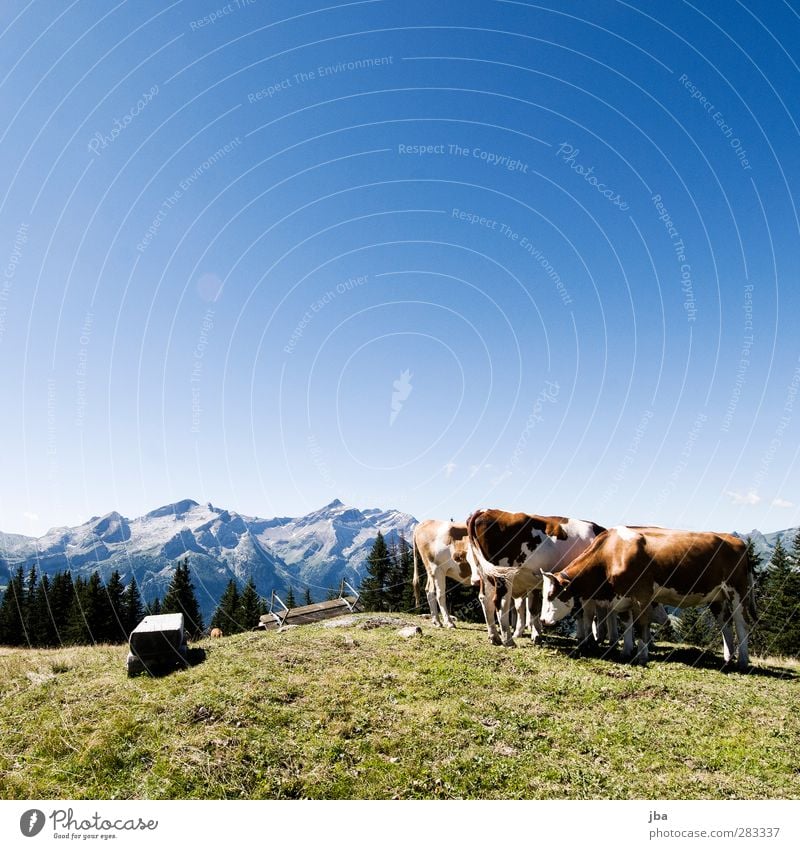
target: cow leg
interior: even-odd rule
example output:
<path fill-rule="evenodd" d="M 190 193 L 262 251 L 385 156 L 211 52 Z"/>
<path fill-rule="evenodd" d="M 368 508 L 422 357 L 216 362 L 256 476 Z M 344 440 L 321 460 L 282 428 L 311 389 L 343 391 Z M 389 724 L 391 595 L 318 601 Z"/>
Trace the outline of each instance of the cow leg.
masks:
<path fill-rule="evenodd" d="M 609 609 L 606 618 L 608 633 L 608 637 L 609 647 L 613 649 L 618 645 L 619 638 L 618 615 L 613 610 Z"/>
<path fill-rule="evenodd" d="M 541 644 L 543 628 L 541 622 L 540 614 L 541 612 L 542 594 L 540 590 L 535 590 L 527 595 L 527 602 L 528 614 L 531 632 L 531 639 L 534 644 Z"/>
<path fill-rule="evenodd" d="M 736 595 L 733 606 L 733 617 L 738 639 L 738 667 L 740 671 L 746 671 L 749 665 L 748 644 L 748 628 L 744 616 L 742 605 L 742 600 Z"/>
<path fill-rule="evenodd" d="M 501 645 L 502 642 L 498 633 L 496 621 L 495 593 L 495 589 L 494 585 L 490 583 L 487 591 L 487 580 L 481 580 L 480 585 L 479 597 L 482 607 L 487 627 L 489 641 L 494 645 Z"/>
<path fill-rule="evenodd" d="M 514 600 L 514 606 L 516 611 L 517 619 L 516 625 L 513 636 L 515 638 L 523 638 L 526 624 L 527 606 L 527 595 Z"/>
<path fill-rule="evenodd" d="M 516 644 L 511 633 L 510 622 L 510 614 L 513 601 L 510 591 L 503 582 L 497 581 L 498 593 L 500 597 L 498 600 L 500 631 L 503 645 L 509 647 L 515 647 Z"/>
<path fill-rule="evenodd" d="M 444 574 L 438 574 L 436 581 L 436 593 L 440 617 L 445 628 L 455 628 L 455 625 L 450 618 L 447 610 L 446 593 L 446 578 Z"/>
<path fill-rule="evenodd" d="M 647 605 L 638 605 L 640 609 L 638 615 L 633 615 L 632 618 L 639 627 L 640 631 L 639 635 L 637 657 L 637 662 L 641 665 L 647 665 L 649 654 L 650 632 L 650 622 L 651 618 L 650 605 Z"/>
<path fill-rule="evenodd" d="M 579 652 L 593 654 L 597 648 L 597 643 L 594 632 L 594 623 L 597 612 L 597 605 L 592 601 L 582 600 L 581 607 L 575 614 L 576 628 L 576 636 Z"/>
<path fill-rule="evenodd" d="M 605 606 L 597 606 L 595 614 L 592 620 L 592 632 L 595 640 L 599 645 L 606 639 L 607 631 L 606 618 L 608 611 Z"/>
<path fill-rule="evenodd" d="M 439 610 L 437 600 L 437 595 L 435 583 L 432 576 L 430 574 L 426 583 L 426 594 L 431 614 L 431 624 L 435 627 L 440 627 L 439 616 Z"/>
<path fill-rule="evenodd" d="M 716 604 L 710 605 L 713 612 L 721 629 L 723 644 L 723 656 L 726 664 L 732 661 L 735 649 L 734 645 L 733 630 L 731 623 L 732 614 L 729 604 L 725 603 L 720 605 Z"/>
<path fill-rule="evenodd" d="M 634 651 L 634 640 L 633 617 L 633 613 L 629 611 L 625 613 L 625 622 L 623 642 L 623 650 L 622 655 L 623 659 L 628 660 L 632 658 Z"/>

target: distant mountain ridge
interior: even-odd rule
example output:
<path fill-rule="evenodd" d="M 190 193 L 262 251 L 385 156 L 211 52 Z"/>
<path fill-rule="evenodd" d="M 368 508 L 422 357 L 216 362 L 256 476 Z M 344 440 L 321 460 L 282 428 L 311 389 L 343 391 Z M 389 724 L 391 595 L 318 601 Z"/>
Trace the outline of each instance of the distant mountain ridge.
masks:
<path fill-rule="evenodd" d="M 133 573 L 146 600 L 166 592 L 176 561 L 188 555 L 194 584 L 204 616 L 210 614 L 231 577 L 244 584 L 252 574 L 259 592 L 268 597 L 274 588 L 283 593 L 291 582 L 298 596 L 309 586 L 315 599 L 322 600 L 326 589 L 338 586 L 342 578 L 358 585 L 364 573 L 364 563 L 379 530 L 391 540 L 403 533 L 410 540 L 416 518 L 398 510 L 360 509 L 345 505 L 338 499 L 305 516 L 262 519 L 186 499 L 158 508 L 131 520 L 114 511 L 102 516 L 96 516 L 79 526 L 54 528 L 38 538 L 0 532 L 0 584 L 7 584 L 9 574 L 22 565 L 26 572 L 34 562 L 41 573 L 52 574 L 70 569 L 74 577 L 90 575 L 96 569 L 105 581 L 116 568 L 126 584 Z"/>

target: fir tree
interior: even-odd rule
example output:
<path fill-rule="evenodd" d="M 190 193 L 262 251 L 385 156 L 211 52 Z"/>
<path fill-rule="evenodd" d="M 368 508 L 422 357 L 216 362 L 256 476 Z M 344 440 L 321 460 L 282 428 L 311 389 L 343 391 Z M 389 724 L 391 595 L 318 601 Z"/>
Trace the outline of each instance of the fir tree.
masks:
<path fill-rule="evenodd" d="M 162 612 L 162 602 L 160 597 L 156 596 L 151 602 L 148 609 L 149 611 L 149 615 L 160 615 Z"/>
<path fill-rule="evenodd" d="M 15 646 L 25 645 L 27 641 L 24 618 L 25 604 L 25 584 L 23 567 L 19 566 L 16 573 L 10 580 L 0 606 L 0 644 Z"/>
<path fill-rule="evenodd" d="M 265 612 L 263 602 L 256 589 L 254 578 L 251 575 L 242 593 L 239 605 L 238 618 L 240 630 L 251 630 L 257 626 L 261 615 Z"/>
<path fill-rule="evenodd" d="M 73 592 L 65 630 L 65 638 L 68 643 L 74 645 L 87 644 L 91 642 L 91 634 L 87 614 L 87 582 L 79 576 L 73 580 Z"/>
<path fill-rule="evenodd" d="M 379 530 L 376 539 L 367 558 L 366 576 L 361 583 L 360 592 L 360 599 L 365 611 L 385 611 L 389 609 L 389 600 L 387 596 L 387 588 L 391 571 L 391 565 L 388 548 L 382 534 Z"/>
<path fill-rule="evenodd" d="M 312 597 L 310 587 L 306 587 L 304 592 L 303 601 L 304 605 L 311 605 L 314 603 Z"/>
<path fill-rule="evenodd" d="M 98 631 L 100 642 L 119 643 L 127 640 L 124 623 L 125 617 L 123 594 L 125 589 L 119 572 L 114 569 L 105 587 L 106 595 L 106 602 L 103 607 L 102 613 L 104 618 L 98 624 Z"/>
<path fill-rule="evenodd" d="M 210 628 L 220 628 L 225 634 L 230 635 L 241 631 L 239 614 L 240 598 L 237 585 L 235 579 L 230 579 L 215 611 L 211 619 Z"/>
<path fill-rule="evenodd" d="M 185 630 L 191 639 L 197 639 L 202 632 L 204 627 L 202 618 L 192 582 L 190 577 L 188 561 L 188 557 L 176 566 L 172 581 L 168 589 L 162 605 L 162 613 L 183 613 Z"/>
<path fill-rule="evenodd" d="M 55 629 L 56 644 L 61 644 L 67 641 L 67 630 L 74 594 L 74 587 L 71 573 L 67 571 L 63 573 L 57 573 L 53 578 L 49 601 Z"/>
<path fill-rule="evenodd" d="M 707 607 L 692 607 L 684 609 L 678 623 L 678 634 L 681 642 L 702 648 L 707 648 L 715 641 L 718 628 L 713 616 Z"/>
<path fill-rule="evenodd" d="M 800 533 L 794 538 L 791 556 L 786 550 L 781 540 L 777 540 L 769 565 L 762 577 L 758 602 L 759 613 L 754 644 L 757 651 L 768 654 L 787 655 L 800 655 L 800 610 L 798 606 L 800 595 L 800 575 L 795 567 L 800 559 Z"/>
<path fill-rule="evenodd" d="M 123 612 L 122 621 L 126 641 L 130 634 L 137 626 L 141 621 L 144 615 L 144 609 L 140 592 L 134 575 L 132 573 L 130 581 L 125 589 L 122 598 L 122 610 Z"/>
<path fill-rule="evenodd" d="M 32 646 L 43 647 L 51 647 L 57 645 L 57 635 L 55 621 L 50 606 L 51 585 L 48 576 L 44 574 L 36 587 L 33 599 L 29 601 L 29 634 Z"/>
<path fill-rule="evenodd" d="M 297 606 L 293 588 L 291 584 L 288 587 L 286 599 L 286 606 L 289 610 Z"/>
<path fill-rule="evenodd" d="M 38 575 L 35 563 L 31 564 L 25 586 L 24 593 L 23 612 L 22 610 L 24 624 L 28 645 L 34 646 L 34 635 L 33 635 L 37 586 L 38 582 Z"/>

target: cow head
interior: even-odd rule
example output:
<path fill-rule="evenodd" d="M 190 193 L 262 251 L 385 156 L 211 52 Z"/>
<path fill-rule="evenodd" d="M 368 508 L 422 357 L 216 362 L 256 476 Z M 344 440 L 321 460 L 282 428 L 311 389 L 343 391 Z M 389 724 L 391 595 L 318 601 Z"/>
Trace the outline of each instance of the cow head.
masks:
<path fill-rule="evenodd" d="M 542 570 L 541 574 L 543 579 L 541 619 L 543 625 L 552 625 L 559 621 L 572 612 L 575 606 L 575 599 L 569 592 L 570 579 L 564 570 L 554 573 L 550 573 Z"/>

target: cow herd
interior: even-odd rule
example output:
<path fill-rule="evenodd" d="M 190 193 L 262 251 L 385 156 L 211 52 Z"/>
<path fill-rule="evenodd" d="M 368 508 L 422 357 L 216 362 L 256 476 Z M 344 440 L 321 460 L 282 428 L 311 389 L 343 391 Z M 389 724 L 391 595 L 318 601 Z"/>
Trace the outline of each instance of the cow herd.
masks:
<path fill-rule="evenodd" d="M 673 530 L 648 526 L 619 526 L 608 529 L 590 521 L 492 510 L 474 511 L 465 524 L 435 520 L 421 521 L 414 530 L 414 589 L 418 599 L 420 560 L 427 574 L 426 593 L 434 626 L 455 627 L 447 608 L 446 577 L 477 587 L 492 644 L 513 646 L 529 624 L 533 642 L 541 641 L 542 631 L 572 613 L 579 645 L 584 650 L 606 639 L 614 646 L 619 638 L 618 620 L 624 623 L 623 657 L 645 664 L 648 659 L 651 623 L 667 621 L 664 605 L 679 607 L 709 606 L 721 627 L 725 663 L 732 661 L 738 645 L 738 667 L 743 670 L 748 667 L 748 632 L 755 619 L 753 577 L 744 542 L 730 534 Z M 512 634 L 512 608 L 516 609 L 516 625 Z"/>

